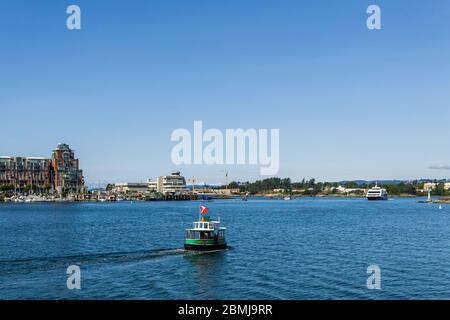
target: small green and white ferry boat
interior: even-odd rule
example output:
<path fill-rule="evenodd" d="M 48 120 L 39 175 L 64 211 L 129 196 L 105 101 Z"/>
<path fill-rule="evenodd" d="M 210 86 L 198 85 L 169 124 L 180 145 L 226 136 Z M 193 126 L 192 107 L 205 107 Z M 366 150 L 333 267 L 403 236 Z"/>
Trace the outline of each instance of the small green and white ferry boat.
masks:
<path fill-rule="evenodd" d="M 208 250 L 227 249 L 227 244 L 225 234 L 226 228 L 220 226 L 220 219 L 216 220 L 211 220 L 208 216 L 204 216 L 198 221 L 193 222 L 193 228 L 186 229 L 184 248 L 187 250 Z M 201 205 L 200 210 L 201 214 L 206 214 L 208 209 Z"/>

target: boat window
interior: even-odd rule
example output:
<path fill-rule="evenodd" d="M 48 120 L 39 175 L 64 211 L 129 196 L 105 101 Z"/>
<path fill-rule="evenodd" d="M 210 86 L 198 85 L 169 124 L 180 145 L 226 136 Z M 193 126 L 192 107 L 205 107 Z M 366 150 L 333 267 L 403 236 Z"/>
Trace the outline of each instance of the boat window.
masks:
<path fill-rule="evenodd" d="M 194 231 L 190 231 L 190 235 L 189 238 L 192 239 L 199 239 L 199 233 Z"/>
<path fill-rule="evenodd" d="M 193 230 L 188 230 L 186 233 L 186 238 L 189 239 L 199 239 L 200 232 L 199 234 L 199 232 L 191 231 Z"/>

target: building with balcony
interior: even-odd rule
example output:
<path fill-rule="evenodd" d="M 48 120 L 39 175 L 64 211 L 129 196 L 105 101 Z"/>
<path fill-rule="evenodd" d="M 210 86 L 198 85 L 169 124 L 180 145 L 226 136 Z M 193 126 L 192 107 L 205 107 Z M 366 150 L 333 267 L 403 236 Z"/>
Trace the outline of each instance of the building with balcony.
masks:
<path fill-rule="evenodd" d="M 159 176 L 156 181 L 148 180 L 148 187 L 150 191 L 155 191 L 160 193 L 166 196 L 185 196 L 190 195 L 190 191 L 187 187 L 185 178 L 178 172 L 173 172 L 169 175 L 165 176 Z"/>
<path fill-rule="evenodd" d="M 152 181 L 150 178 L 147 183 L 148 185 L 148 190 L 151 192 L 158 192 L 158 181 L 156 180 L 157 181 Z"/>
<path fill-rule="evenodd" d="M 55 190 L 59 193 L 80 193 L 84 188 L 84 182 L 83 173 L 79 166 L 79 160 L 75 158 L 74 152 L 67 144 L 61 143 L 57 147 L 53 152 L 51 161 L 52 165 L 53 179 L 53 183 Z"/>
<path fill-rule="evenodd" d="M 61 144 L 53 152 L 52 159 L 37 157 L 24 157 L 4 156 L 0 157 L 0 186 L 6 186 L 17 192 L 31 191 L 38 192 L 42 192 L 55 191 L 59 193 L 69 192 L 74 193 L 82 191 L 84 187 L 83 171 L 79 169 L 79 164 L 78 159 L 75 159 L 73 150 L 71 150 L 67 144 Z"/>
<path fill-rule="evenodd" d="M 51 163 L 49 159 L 33 157 L 16 157 L 2 156 L 0 159 L 0 185 L 8 186 L 19 192 L 25 190 L 28 186 L 29 190 L 44 191 L 50 190 L 52 185 L 51 174 Z"/>

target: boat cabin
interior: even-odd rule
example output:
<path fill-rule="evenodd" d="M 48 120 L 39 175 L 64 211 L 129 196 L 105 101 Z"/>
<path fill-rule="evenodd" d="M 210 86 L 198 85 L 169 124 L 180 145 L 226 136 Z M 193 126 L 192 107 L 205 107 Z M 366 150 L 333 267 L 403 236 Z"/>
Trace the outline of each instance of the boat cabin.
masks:
<path fill-rule="evenodd" d="M 207 239 L 221 240 L 225 238 L 225 232 L 226 228 L 220 226 L 220 221 L 197 221 L 193 223 L 193 228 L 186 230 L 186 239 L 202 240 Z"/>

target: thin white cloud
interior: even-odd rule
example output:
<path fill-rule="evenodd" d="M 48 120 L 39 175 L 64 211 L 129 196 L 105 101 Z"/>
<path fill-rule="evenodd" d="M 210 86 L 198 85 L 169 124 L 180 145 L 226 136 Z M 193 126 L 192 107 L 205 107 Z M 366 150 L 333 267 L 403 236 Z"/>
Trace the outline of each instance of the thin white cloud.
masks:
<path fill-rule="evenodd" d="M 433 165 L 428 167 L 430 168 L 428 169 L 437 170 L 450 170 L 450 165 Z"/>

